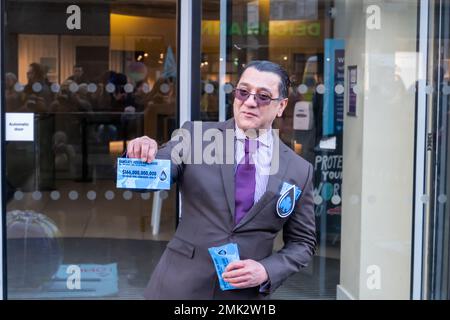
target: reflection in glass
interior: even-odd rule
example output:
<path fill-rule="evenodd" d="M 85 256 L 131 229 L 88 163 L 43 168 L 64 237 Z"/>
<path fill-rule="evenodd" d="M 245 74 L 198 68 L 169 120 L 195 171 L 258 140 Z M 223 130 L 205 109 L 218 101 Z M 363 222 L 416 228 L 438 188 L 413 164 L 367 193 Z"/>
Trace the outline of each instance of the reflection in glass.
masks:
<path fill-rule="evenodd" d="M 124 153 L 128 140 L 147 134 L 161 143 L 167 141 L 176 125 L 176 37 L 177 1 L 148 1 L 122 1 L 112 4 L 101 1 L 84 2 L 78 5 L 81 11 L 80 29 L 68 30 L 66 8 L 74 2 L 42 2 L 6 1 L 7 22 L 5 26 L 5 112 L 34 113 L 34 141 L 10 141 L 6 143 L 6 171 L 8 223 L 7 227 L 8 265 L 8 297 L 13 299 L 42 298 L 141 298 L 154 266 L 175 229 L 175 190 L 171 190 L 163 202 L 159 234 L 151 234 L 151 209 L 150 194 L 134 195 L 131 191 L 115 189 L 116 159 Z"/>
<path fill-rule="evenodd" d="M 325 126 L 323 116 L 334 117 L 325 108 L 323 100 L 333 96 L 326 95 L 329 83 L 324 83 L 324 58 L 327 53 L 325 39 L 333 39 L 332 23 L 327 13 L 333 1 L 227 1 L 226 11 L 227 21 L 220 21 L 220 6 L 219 1 L 202 0 L 202 62 L 200 67 L 202 78 L 201 88 L 207 89 L 207 84 L 212 84 L 216 87 L 219 82 L 219 71 L 221 62 L 226 64 L 225 80 L 226 86 L 210 92 L 202 90 L 202 120 L 218 120 L 219 108 L 225 108 L 226 119 L 232 117 L 233 96 L 232 91 L 238 79 L 240 72 L 250 60 L 270 60 L 283 66 L 290 74 L 291 86 L 288 105 L 282 118 L 276 119 L 274 126 L 280 130 L 280 138 L 297 153 L 313 164 L 315 168 L 315 194 L 317 233 L 319 246 L 318 253 L 308 268 L 298 274 L 294 275 L 275 293 L 274 298 L 290 299 L 309 298 L 335 298 L 337 285 L 339 280 L 341 184 L 342 156 L 342 121 Z M 322 139 L 336 139 L 333 149 L 320 148 Z M 343 55 L 339 67 L 340 77 L 329 91 L 334 93 L 334 86 L 343 84 Z M 340 49 L 340 43 L 327 40 L 329 52 Z M 218 90 L 226 90 L 225 105 L 220 104 Z M 226 26 L 226 42 L 220 42 L 220 30 Z M 343 98 L 337 101 L 336 110 L 341 110 L 343 106 Z M 226 61 L 220 61 L 221 49 L 226 51 Z M 276 249 L 282 246 L 281 234 L 275 244 Z"/>

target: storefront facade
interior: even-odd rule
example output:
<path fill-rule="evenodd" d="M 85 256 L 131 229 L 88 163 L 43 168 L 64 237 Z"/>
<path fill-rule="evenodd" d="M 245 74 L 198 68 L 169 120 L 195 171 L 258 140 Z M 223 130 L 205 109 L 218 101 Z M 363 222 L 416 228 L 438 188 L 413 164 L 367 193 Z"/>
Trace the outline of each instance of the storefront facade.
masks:
<path fill-rule="evenodd" d="M 87 298 L 92 299 L 140 299 L 151 273 L 178 223 L 180 203 L 176 187 L 155 193 L 137 193 L 115 187 L 115 163 L 129 140 L 146 134 L 163 144 L 185 120 L 223 121 L 232 117 L 232 91 L 241 71 L 250 60 L 270 60 L 282 65 L 290 74 L 292 83 L 287 110 L 274 124 L 283 142 L 315 166 L 314 195 L 318 250 L 308 267 L 289 278 L 273 297 L 277 299 L 448 299 L 450 295 L 449 261 L 450 223 L 447 202 L 448 125 L 450 0 L 202 0 L 194 1 L 174 0 L 74 1 L 18 1 L 2 1 L 2 131 L 2 238 L 1 289 L 3 299 Z M 274 244 L 274 251 L 283 246 L 281 233 Z"/>

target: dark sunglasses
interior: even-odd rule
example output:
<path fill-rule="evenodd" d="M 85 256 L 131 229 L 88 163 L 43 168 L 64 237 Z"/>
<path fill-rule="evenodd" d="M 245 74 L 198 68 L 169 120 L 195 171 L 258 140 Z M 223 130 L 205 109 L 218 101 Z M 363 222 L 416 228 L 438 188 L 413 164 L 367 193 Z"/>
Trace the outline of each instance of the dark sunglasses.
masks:
<path fill-rule="evenodd" d="M 237 88 L 233 90 L 235 98 L 236 98 L 241 101 L 246 101 L 249 97 L 250 95 L 254 95 L 257 103 L 260 106 L 265 106 L 269 105 L 272 101 L 279 101 L 284 99 L 280 97 L 278 98 L 273 98 L 269 95 L 264 93 L 250 93 L 248 90 L 244 89 Z"/>

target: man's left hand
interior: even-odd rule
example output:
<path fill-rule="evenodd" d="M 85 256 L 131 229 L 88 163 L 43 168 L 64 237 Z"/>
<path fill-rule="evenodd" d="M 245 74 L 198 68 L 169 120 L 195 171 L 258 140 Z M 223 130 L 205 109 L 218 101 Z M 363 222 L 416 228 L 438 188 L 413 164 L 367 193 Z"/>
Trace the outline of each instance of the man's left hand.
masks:
<path fill-rule="evenodd" d="M 268 276 L 267 272 L 262 264 L 254 260 L 247 259 L 249 260 L 243 260 L 232 262 L 229 264 L 222 275 L 223 279 L 230 284 L 235 287 L 240 289 L 254 287 L 258 286 L 268 280 Z"/>

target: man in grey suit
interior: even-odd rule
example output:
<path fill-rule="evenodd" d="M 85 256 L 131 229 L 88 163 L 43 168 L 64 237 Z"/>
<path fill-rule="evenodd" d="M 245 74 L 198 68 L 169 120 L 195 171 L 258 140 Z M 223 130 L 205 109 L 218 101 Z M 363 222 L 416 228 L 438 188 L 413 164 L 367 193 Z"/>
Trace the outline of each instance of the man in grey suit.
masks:
<path fill-rule="evenodd" d="M 173 139 L 159 148 L 154 140 L 148 137 L 142 137 L 132 140 L 128 146 L 127 156 L 149 162 L 156 159 L 172 159 L 171 180 L 178 183 L 181 195 L 181 220 L 173 238 L 169 243 L 153 273 L 144 295 L 148 299 L 266 299 L 291 275 L 307 265 L 315 251 L 316 242 L 313 204 L 312 165 L 296 154 L 281 141 L 272 128 L 275 117 L 281 117 L 287 104 L 289 81 L 287 73 L 278 65 L 268 61 L 253 61 L 246 66 L 234 91 L 233 118 L 225 122 L 187 122 Z M 208 248 L 220 246 L 228 243 L 237 243 L 241 261 L 231 262 L 222 275 L 224 280 L 237 289 L 222 291 Z M 273 253 L 274 240 L 279 230 L 283 230 L 284 248 Z M 197 161 L 209 154 L 214 160 Z"/>

